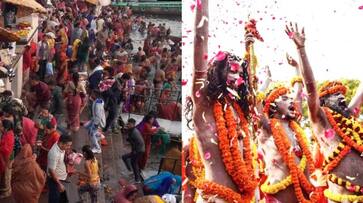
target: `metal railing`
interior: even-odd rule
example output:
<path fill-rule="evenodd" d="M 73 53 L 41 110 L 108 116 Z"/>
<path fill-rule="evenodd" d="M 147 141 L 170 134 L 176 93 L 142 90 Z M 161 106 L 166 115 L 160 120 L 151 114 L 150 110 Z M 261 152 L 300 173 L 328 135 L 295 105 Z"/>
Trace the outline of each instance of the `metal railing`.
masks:
<path fill-rule="evenodd" d="M 181 104 L 181 91 L 179 86 L 176 90 L 167 90 L 159 88 L 160 89 L 154 88 L 145 88 L 144 93 L 145 94 L 130 94 L 130 92 L 129 92 L 123 107 L 124 112 L 126 109 L 129 114 L 145 115 L 151 111 L 152 111 L 156 112 L 159 118 L 164 118 L 159 116 L 160 110 L 160 108 L 164 105 L 166 105 L 172 103 L 177 103 Z M 134 112 L 131 107 L 132 105 L 136 105 L 134 99 L 136 98 L 144 103 L 144 104 L 142 109 L 136 109 Z M 176 114 L 181 110 L 177 109 L 180 108 L 179 105 L 175 105 L 175 109 L 173 109 L 173 113 Z M 169 93 L 167 98 L 161 98 L 165 92 L 166 91 L 170 92 Z M 182 119 L 180 118 L 176 118 L 172 120 L 175 121 L 179 121 Z M 138 86 L 133 87 L 129 89 L 133 89 L 137 87 Z"/>

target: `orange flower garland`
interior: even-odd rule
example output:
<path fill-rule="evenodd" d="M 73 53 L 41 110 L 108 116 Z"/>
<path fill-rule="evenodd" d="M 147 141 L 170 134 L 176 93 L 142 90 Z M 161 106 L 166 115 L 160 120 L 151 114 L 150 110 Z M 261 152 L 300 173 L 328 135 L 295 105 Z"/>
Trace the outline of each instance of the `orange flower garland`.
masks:
<path fill-rule="evenodd" d="M 312 201 L 305 199 L 301 186 L 302 185 L 309 193 L 313 191 L 315 189 L 314 188 L 309 182 L 303 173 L 304 172 L 300 170 L 295 162 L 295 157 L 293 156 L 289 150 L 291 147 L 290 141 L 288 139 L 285 131 L 281 129 L 281 125 L 278 120 L 279 119 L 271 119 L 271 125 L 272 135 L 274 139 L 276 147 L 287 165 L 290 171 L 291 176 L 296 196 L 299 202 L 306 203 L 314 202 L 313 198 Z M 302 134 L 301 136 L 297 136 L 297 139 L 303 142 L 302 138 Z M 295 134 L 299 134 L 301 133 L 297 133 Z"/>
<path fill-rule="evenodd" d="M 248 136 L 244 137 L 244 145 L 248 143 L 248 146 L 245 146 L 247 151 L 243 151 L 246 155 L 248 163 L 243 160 L 240 149 L 239 149 L 237 129 L 237 124 L 234 117 L 232 109 L 230 106 L 227 106 L 225 113 L 225 120 L 223 114 L 223 109 L 221 104 L 217 102 L 214 106 L 214 113 L 216 122 L 218 138 L 219 138 L 219 146 L 224 164 L 226 168 L 227 172 L 243 194 L 245 200 L 247 201 L 253 199 L 253 193 L 257 186 L 257 182 L 254 178 L 249 172 L 253 171 L 252 167 L 252 163 L 251 150 L 249 145 L 250 143 L 245 140 L 250 138 Z"/>
<path fill-rule="evenodd" d="M 250 182 L 252 186 L 253 184 L 253 188 L 256 188 L 258 184 L 257 179 L 254 174 L 255 173 L 253 165 L 253 160 L 251 147 L 250 138 L 250 132 L 248 126 L 249 125 L 248 122 L 245 117 L 243 112 L 238 104 L 234 102 L 233 105 L 233 106 L 236 111 L 238 115 L 240 120 L 240 124 L 242 128 L 242 130 L 245 136 L 243 138 L 243 149 L 244 153 L 243 154 L 247 169 L 247 171 L 251 178 L 250 177 Z"/>
<path fill-rule="evenodd" d="M 221 152 L 221 156 L 225 166 L 227 173 L 233 177 L 231 178 L 238 178 L 235 176 L 236 172 L 234 167 L 232 154 L 230 150 L 230 141 L 228 137 L 228 131 L 225 125 L 225 123 L 223 111 L 222 106 L 221 104 L 217 102 L 214 106 L 214 111 L 216 126 L 216 128 L 218 136 L 218 140 L 219 148 Z"/>
<path fill-rule="evenodd" d="M 332 81 L 325 84 L 320 88 L 319 92 L 319 97 L 323 97 L 330 94 L 334 94 L 338 92 L 345 94 L 347 90 L 347 88 L 340 82 L 336 81 Z"/>
<path fill-rule="evenodd" d="M 336 167 L 337 167 L 341 160 L 350 152 L 351 148 L 350 146 L 346 145 L 343 149 L 338 155 L 334 160 L 330 162 L 326 165 L 324 167 L 323 171 L 326 175 L 327 174 L 331 171 Z"/>
<path fill-rule="evenodd" d="M 228 202 L 235 203 L 233 202 L 240 203 L 244 203 L 248 202 L 247 200 L 243 198 L 240 194 L 227 187 L 209 181 L 205 181 L 197 180 L 196 183 L 197 188 L 201 189 L 202 190 L 204 194 L 211 195 L 216 195 L 221 198 L 227 201 Z"/>
<path fill-rule="evenodd" d="M 282 95 L 284 95 L 288 93 L 289 91 L 289 89 L 285 87 L 281 86 L 282 87 L 277 87 L 266 97 L 265 101 L 265 105 L 263 111 L 266 115 L 270 115 L 269 114 L 270 105 L 275 102 L 276 99 Z"/>
<path fill-rule="evenodd" d="M 334 130 L 344 141 L 346 143 L 350 146 L 352 147 L 361 153 L 363 152 L 363 146 L 361 145 L 359 145 L 355 142 L 348 136 L 346 135 L 338 125 L 333 116 L 330 109 L 326 107 L 324 107 L 324 111 L 330 124 Z"/>
<path fill-rule="evenodd" d="M 241 127 L 244 131 L 246 136 L 243 137 L 244 153 L 244 158 L 243 160 L 239 146 L 239 136 L 237 132 L 237 124 L 234 117 L 234 113 L 231 107 L 228 105 L 224 114 L 222 106 L 218 101 L 214 106 L 213 110 L 214 114 L 218 139 L 218 144 L 221 154 L 221 156 L 227 172 L 238 187 L 242 195 L 225 186 L 205 180 L 204 173 L 204 168 L 194 137 L 191 141 L 189 151 L 190 161 L 192 165 L 192 171 L 196 178 L 195 180 L 190 180 L 190 183 L 207 195 L 215 195 L 229 202 L 236 202 L 241 203 L 250 202 L 254 196 L 254 191 L 258 184 L 253 172 L 252 159 L 249 136 L 248 125 L 246 118 L 241 119 Z M 237 112 L 240 118 L 243 116 L 238 108 Z"/>
<path fill-rule="evenodd" d="M 309 149 L 308 142 L 308 140 L 307 140 L 303 130 L 296 121 L 292 121 L 290 122 L 289 123 L 289 127 L 292 129 L 296 136 L 298 142 L 303 152 L 307 159 L 308 166 L 308 170 L 311 175 L 313 173 L 315 169 L 314 162 L 312 155 Z"/>
<path fill-rule="evenodd" d="M 192 166 L 192 170 L 194 175 L 196 178 L 195 180 L 189 180 L 190 184 L 199 189 L 203 190 L 203 193 L 207 195 L 215 195 L 228 201 L 229 202 L 235 202 L 242 203 L 243 199 L 241 195 L 235 192 L 229 188 L 219 184 L 204 180 L 204 167 L 202 162 L 201 161 L 200 155 L 197 146 L 195 142 L 195 137 L 193 137 L 190 142 L 189 155 L 190 162 Z M 194 198 L 195 202 L 197 199 L 198 195 L 196 192 L 196 196 Z"/>
<path fill-rule="evenodd" d="M 198 178 L 204 179 L 204 173 L 205 175 L 204 167 L 203 163 L 202 163 L 195 139 L 197 138 L 193 137 L 190 141 L 189 154 L 189 158 L 192 165 L 192 171 L 195 177 Z"/>
<path fill-rule="evenodd" d="M 228 131 L 229 139 L 231 143 L 230 150 L 231 151 L 235 174 L 230 174 L 235 181 L 235 182 L 239 187 L 241 192 L 252 191 L 256 188 L 257 185 L 253 185 L 250 180 L 251 178 L 251 174 L 249 174 L 247 170 L 247 166 L 245 162 L 242 158 L 241 152 L 239 148 L 240 148 L 238 142 L 239 141 L 237 131 L 237 124 L 234 118 L 233 112 L 232 109 L 228 106 L 225 112 L 225 115 L 226 123 L 228 127 Z"/>

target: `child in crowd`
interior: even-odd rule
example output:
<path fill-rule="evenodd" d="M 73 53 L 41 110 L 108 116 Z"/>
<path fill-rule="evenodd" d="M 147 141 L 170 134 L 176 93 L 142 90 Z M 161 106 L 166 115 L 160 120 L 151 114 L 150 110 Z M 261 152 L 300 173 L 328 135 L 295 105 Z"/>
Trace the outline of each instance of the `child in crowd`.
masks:
<path fill-rule="evenodd" d="M 91 199 L 91 203 L 96 203 L 97 201 L 98 193 L 97 195 L 99 188 L 100 190 L 100 184 L 99 165 L 97 160 L 89 145 L 86 145 L 82 147 L 82 152 L 85 159 L 84 164 L 85 172 L 78 172 L 80 180 L 80 183 L 78 191 L 80 198 L 80 202 L 85 202 L 84 193 L 88 192 L 90 195 Z"/>
<path fill-rule="evenodd" d="M 101 149 L 99 144 L 98 142 L 100 139 L 102 135 L 101 134 L 101 130 L 104 126 L 105 128 L 106 121 L 104 107 L 104 102 L 99 91 L 95 89 L 92 93 L 91 98 L 93 100 L 92 109 L 92 117 L 90 122 L 85 126 L 88 130 L 88 134 L 89 134 L 92 145 L 92 149 L 93 153 L 101 153 Z"/>

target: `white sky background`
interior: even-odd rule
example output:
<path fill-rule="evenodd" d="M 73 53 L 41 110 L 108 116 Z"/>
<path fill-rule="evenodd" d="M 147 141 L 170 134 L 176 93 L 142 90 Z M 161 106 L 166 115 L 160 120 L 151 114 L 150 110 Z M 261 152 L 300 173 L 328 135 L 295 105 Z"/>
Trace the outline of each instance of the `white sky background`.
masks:
<path fill-rule="evenodd" d="M 264 39 L 263 43 L 256 40 L 255 47 L 255 52 L 258 58 L 260 68 L 269 65 L 271 70 L 273 80 L 289 80 L 293 77 L 295 72 L 286 62 L 285 56 L 287 52 L 297 59 L 297 52 L 294 44 L 284 32 L 286 22 L 297 22 L 300 28 L 304 25 L 306 36 L 306 50 L 316 79 L 321 80 L 347 78 L 363 79 L 363 10 L 358 8 L 363 5 L 363 0 L 257 0 L 209 0 L 209 32 L 211 36 L 209 40 L 209 59 L 220 50 L 229 51 L 242 57 L 244 53 L 244 26 L 249 14 L 253 18 L 257 20 L 257 28 Z M 183 50 L 183 78 L 189 82 L 183 88 L 183 96 L 190 95 L 191 83 L 191 77 L 193 62 L 193 38 L 195 11 L 191 10 L 190 6 L 195 3 L 194 0 L 183 0 L 183 28 L 182 32 L 184 45 Z M 188 133 L 183 123 L 183 138 Z"/>

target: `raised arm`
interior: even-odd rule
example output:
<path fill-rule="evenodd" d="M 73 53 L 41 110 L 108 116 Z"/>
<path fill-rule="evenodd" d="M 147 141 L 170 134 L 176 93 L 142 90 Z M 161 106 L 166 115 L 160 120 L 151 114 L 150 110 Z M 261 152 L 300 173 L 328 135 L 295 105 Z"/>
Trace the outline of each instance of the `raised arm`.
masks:
<path fill-rule="evenodd" d="M 301 32 L 298 31 L 298 27 L 296 23 L 294 28 L 291 22 L 290 25 L 286 25 L 286 29 L 285 31 L 287 34 L 294 42 L 297 47 L 298 52 L 299 56 L 299 60 L 301 65 L 300 67 L 300 71 L 307 91 L 307 96 L 308 104 L 311 120 L 313 122 L 319 122 L 319 115 L 320 103 L 314 76 L 305 50 L 305 37 L 304 28 L 302 28 Z"/>
<path fill-rule="evenodd" d="M 204 58 L 205 54 L 208 54 L 208 37 L 209 33 L 208 24 L 209 13 L 208 8 L 208 0 L 201 0 L 201 7 L 196 9 L 195 27 L 194 48 L 194 59 L 192 87 L 192 97 L 193 103 L 199 103 L 205 100 L 205 95 L 197 93 L 201 88 L 203 84 L 200 82 L 203 82 L 207 75 L 207 60 Z M 198 94 L 198 96 L 195 95 Z"/>
<path fill-rule="evenodd" d="M 363 103 L 363 83 L 361 80 L 358 88 L 354 96 L 349 104 L 349 109 L 354 115 L 355 116 L 359 116 L 361 107 Z"/>
<path fill-rule="evenodd" d="M 303 113 L 302 112 L 302 98 L 303 100 L 302 94 L 303 90 L 303 86 L 301 82 L 294 82 L 294 84 L 292 84 L 292 88 L 293 88 L 295 92 L 295 96 L 294 99 L 298 106 L 297 105 L 299 112 Z M 286 59 L 287 57 L 288 64 L 295 68 L 295 75 L 296 79 L 301 76 L 300 74 L 299 65 L 296 61 L 296 60 L 292 58 L 289 54 L 286 54 Z"/>

